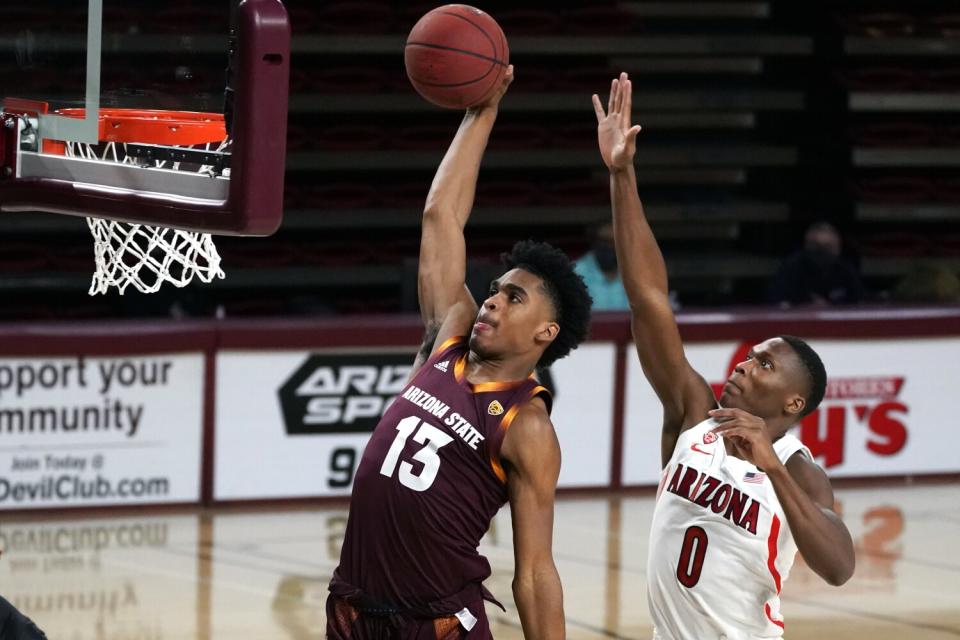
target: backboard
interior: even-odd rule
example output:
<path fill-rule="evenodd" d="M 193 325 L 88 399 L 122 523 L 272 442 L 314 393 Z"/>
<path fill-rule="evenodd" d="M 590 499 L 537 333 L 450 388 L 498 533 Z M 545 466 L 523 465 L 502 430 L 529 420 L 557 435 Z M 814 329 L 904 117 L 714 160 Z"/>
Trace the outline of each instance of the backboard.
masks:
<path fill-rule="evenodd" d="M 290 33 L 286 10 L 280 0 L 71 0 L 33 0 L 5 8 L 0 30 L 0 211 L 42 210 L 219 234 L 268 235 L 277 229 L 281 220 L 286 128 Z M 122 144 L 125 162 L 64 153 L 65 146 L 100 150 L 109 139 Z M 185 134 L 193 126 L 203 126 L 204 142 L 218 143 L 200 147 Z M 202 173 L 175 171 L 182 166 L 201 165 L 210 169 Z M 228 135 L 229 145 L 218 144 Z"/>

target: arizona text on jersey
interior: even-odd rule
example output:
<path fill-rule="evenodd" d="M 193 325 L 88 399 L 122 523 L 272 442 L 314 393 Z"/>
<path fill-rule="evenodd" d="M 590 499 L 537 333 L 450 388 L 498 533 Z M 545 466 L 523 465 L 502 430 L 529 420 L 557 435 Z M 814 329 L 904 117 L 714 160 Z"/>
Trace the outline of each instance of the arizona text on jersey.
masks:
<path fill-rule="evenodd" d="M 708 639 L 748 640 L 783 636 L 784 625 L 780 610 L 780 589 L 792 566 L 796 552 L 796 546 L 774 488 L 761 469 L 746 461 L 727 454 L 722 438 L 710 432 L 718 424 L 711 418 L 682 433 L 661 479 L 652 526 L 648 564 L 648 598 L 657 640 Z M 793 454 L 811 455 L 798 439 L 787 434 L 773 444 L 779 459 L 785 463 Z"/>

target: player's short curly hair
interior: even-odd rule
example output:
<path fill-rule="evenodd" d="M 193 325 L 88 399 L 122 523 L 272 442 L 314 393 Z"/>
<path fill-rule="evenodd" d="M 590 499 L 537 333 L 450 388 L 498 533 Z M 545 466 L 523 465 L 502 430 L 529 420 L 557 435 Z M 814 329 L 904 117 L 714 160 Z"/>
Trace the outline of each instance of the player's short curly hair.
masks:
<path fill-rule="evenodd" d="M 567 355 L 587 337 L 589 327 L 592 299 L 581 276 L 574 271 L 573 264 L 564 252 L 544 242 L 527 240 L 517 242 L 510 252 L 501 254 L 501 262 L 506 269 L 520 268 L 541 278 L 544 291 L 551 300 L 555 313 L 555 320 L 560 326 L 559 334 L 546 349 L 537 364 L 537 368 L 546 368 L 557 360 Z"/>
<path fill-rule="evenodd" d="M 791 346 L 801 361 L 808 378 L 808 390 L 805 396 L 806 404 L 800 416 L 802 418 L 811 413 L 818 407 L 825 395 L 827 376 L 822 360 L 812 347 L 805 341 L 798 337 L 790 335 L 777 336 Z"/>

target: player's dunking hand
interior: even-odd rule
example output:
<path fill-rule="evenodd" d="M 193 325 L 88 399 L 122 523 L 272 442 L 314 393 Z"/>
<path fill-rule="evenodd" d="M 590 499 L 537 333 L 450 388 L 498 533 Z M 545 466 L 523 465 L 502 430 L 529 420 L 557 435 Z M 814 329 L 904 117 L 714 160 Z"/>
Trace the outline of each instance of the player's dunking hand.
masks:
<path fill-rule="evenodd" d="M 603 160 L 610 170 L 621 170 L 631 166 L 636 148 L 636 138 L 641 129 L 640 125 L 631 125 L 632 95 L 632 84 L 626 73 L 621 73 L 619 77 L 612 81 L 606 113 L 597 94 L 593 94 L 592 99 L 598 123 L 598 141 Z"/>
<path fill-rule="evenodd" d="M 495 91 L 487 101 L 482 104 L 478 105 L 467 110 L 468 113 L 481 111 L 487 109 L 497 109 L 500 102 L 514 78 L 514 68 L 511 63 L 507 68 L 501 81 L 500 87 Z"/>
<path fill-rule="evenodd" d="M 761 469 L 767 470 L 781 464 L 773 446 L 765 420 L 738 408 L 722 408 L 709 411 L 709 415 L 721 424 L 711 431 L 732 441 L 737 453 L 749 462 Z"/>

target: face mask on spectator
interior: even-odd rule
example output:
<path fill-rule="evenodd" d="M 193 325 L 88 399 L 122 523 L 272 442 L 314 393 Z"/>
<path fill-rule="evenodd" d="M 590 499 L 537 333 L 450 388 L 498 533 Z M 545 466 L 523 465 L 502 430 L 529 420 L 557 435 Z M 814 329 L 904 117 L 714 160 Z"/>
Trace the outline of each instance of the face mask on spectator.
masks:
<path fill-rule="evenodd" d="M 826 270 L 838 261 L 838 257 L 831 247 L 822 245 L 815 243 L 809 243 L 805 249 L 805 254 L 810 261 L 819 268 Z"/>
<path fill-rule="evenodd" d="M 593 247 L 593 252 L 598 264 L 603 272 L 612 272 L 617 270 L 617 258 L 614 246 L 606 242 L 596 242 Z"/>

